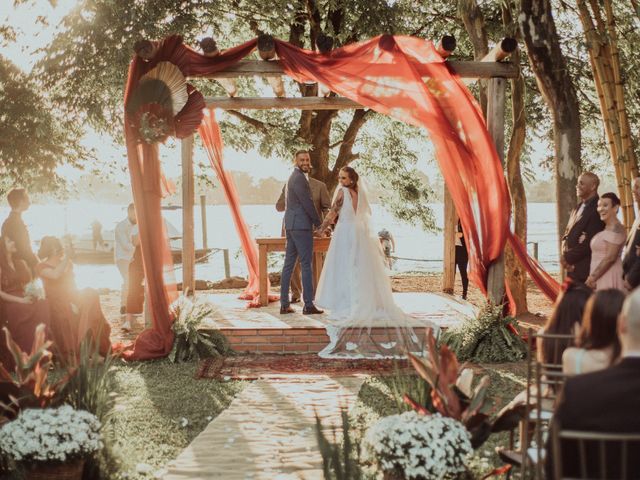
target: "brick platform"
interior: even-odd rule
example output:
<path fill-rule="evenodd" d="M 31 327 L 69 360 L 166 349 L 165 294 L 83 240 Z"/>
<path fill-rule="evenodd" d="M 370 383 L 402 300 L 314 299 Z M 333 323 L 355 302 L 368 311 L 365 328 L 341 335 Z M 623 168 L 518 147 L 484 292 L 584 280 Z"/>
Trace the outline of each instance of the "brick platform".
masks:
<path fill-rule="evenodd" d="M 326 315 L 305 316 L 301 314 L 301 307 L 294 307 L 299 313 L 279 316 L 279 304 L 273 303 L 267 307 L 255 309 L 248 309 L 245 302 L 230 294 L 210 294 L 206 296 L 215 309 L 214 317 L 203 322 L 203 328 L 218 330 L 225 335 L 236 352 L 294 353 L 319 352 L 330 342 L 324 326 L 328 321 Z M 412 324 L 416 333 L 422 340 L 425 334 L 424 327 L 430 323 L 446 328 L 456 325 L 468 317 L 475 315 L 474 307 L 469 303 L 447 295 L 432 293 L 396 293 L 394 297 L 398 305 L 413 318 Z M 390 337 L 386 328 L 373 328 L 372 334 L 375 341 L 384 341 Z"/>

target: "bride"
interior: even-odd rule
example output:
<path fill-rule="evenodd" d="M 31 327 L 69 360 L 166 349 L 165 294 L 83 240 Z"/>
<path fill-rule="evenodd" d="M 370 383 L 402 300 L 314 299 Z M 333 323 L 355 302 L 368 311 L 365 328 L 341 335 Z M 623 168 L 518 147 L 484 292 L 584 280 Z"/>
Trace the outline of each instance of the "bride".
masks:
<path fill-rule="evenodd" d="M 414 353 L 423 353 L 423 348 L 410 325 L 410 318 L 394 302 L 390 280 L 387 274 L 383 252 L 378 239 L 371 232 L 370 224 L 371 212 L 366 190 L 354 169 L 347 166 L 339 171 L 339 184 L 334 195 L 332 207 L 319 230 L 324 232 L 332 222 L 337 221 L 317 289 L 316 304 L 330 311 L 330 323 L 326 328 L 331 342 L 319 355 L 323 357 L 404 357 L 407 351 Z"/>

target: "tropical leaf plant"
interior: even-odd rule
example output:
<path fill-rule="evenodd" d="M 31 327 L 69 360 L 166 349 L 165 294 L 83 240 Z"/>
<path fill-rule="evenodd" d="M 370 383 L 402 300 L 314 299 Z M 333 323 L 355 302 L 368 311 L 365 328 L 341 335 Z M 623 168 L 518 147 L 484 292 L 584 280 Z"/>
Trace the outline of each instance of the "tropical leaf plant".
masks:
<path fill-rule="evenodd" d="M 502 315 L 503 307 L 487 303 L 475 318 L 467 320 L 460 326 L 446 331 L 441 336 L 441 343 L 447 344 L 460 361 L 479 363 L 502 363 L 519 361 L 525 358 L 527 346 L 518 333 L 516 318 Z"/>
<path fill-rule="evenodd" d="M 30 353 L 25 352 L 16 344 L 7 328 L 3 328 L 8 349 L 13 358 L 14 364 L 14 370 L 12 375 L 0 362 L 0 391 L 4 393 L 0 397 L 0 424 L 11 420 L 16 417 L 21 409 L 30 408 L 44 408 L 57 405 L 62 402 L 64 388 L 75 374 L 76 370 L 71 368 L 66 371 L 62 378 L 54 382 L 49 379 L 49 373 L 53 365 L 52 353 L 48 350 L 52 343 L 46 339 L 44 323 L 36 327 L 34 340 Z"/>
<path fill-rule="evenodd" d="M 172 305 L 172 309 L 175 319 L 172 327 L 175 335 L 173 347 L 168 357 L 174 363 L 209 357 L 214 357 L 227 354 L 230 350 L 227 339 L 220 332 L 200 329 L 202 322 L 213 313 L 213 306 L 202 297 L 191 299 L 182 294 Z"/>
<path fill-rule="evenodd" d="M 473 371 L 469 369 L 462 369 L 455 354 L 444 343 L 438 348 L 432 329 L 428 329 L 427 340 L 429 354 L 425 359 L 409 354 L 409 358 L 418 375 L 431 386 L 431 404 L 421 403 L 415 400 L 408 394 L 403 395 L 405 402 L 422 415 L 432 415 L 432 409 L 444 416 L 453 418 L 459 421 L 468 429 L 472 436 L 471 443 L 474 448 L 481 446 L 490 434 L 489 410 L 490 406 L 487 397 L 487 393 L 490 381 L 488 376 L 484 376 L 472 390 Z"/>

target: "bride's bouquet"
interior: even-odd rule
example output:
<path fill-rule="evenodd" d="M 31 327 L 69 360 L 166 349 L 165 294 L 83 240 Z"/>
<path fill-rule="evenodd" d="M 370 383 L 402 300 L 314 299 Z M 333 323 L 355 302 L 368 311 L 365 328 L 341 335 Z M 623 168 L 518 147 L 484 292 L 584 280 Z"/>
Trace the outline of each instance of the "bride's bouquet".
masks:
<path fill-rule="evenodd" d="M 45 299 L 45 294 L 43 288 L 39 280 L 34 280 L 29 283 L 25 286 L 24 293 L 24 298 L 29 300 L 32 302 Z"/>

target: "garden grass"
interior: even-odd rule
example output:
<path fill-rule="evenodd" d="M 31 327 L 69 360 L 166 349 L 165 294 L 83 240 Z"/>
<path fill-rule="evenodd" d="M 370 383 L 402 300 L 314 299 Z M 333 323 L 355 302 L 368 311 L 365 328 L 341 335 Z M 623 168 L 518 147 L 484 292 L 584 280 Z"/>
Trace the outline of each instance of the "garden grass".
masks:
<path fill-rule="evenodd" d="M 223 382 L 195 378 L 197 363 L 193 362 L 174 364 L 165 359 L 136 363 L 117 362 L 113 368 L 116 399 L 115 411 L 107 427 L 112 454 L 115 459 L 115 470 L 107 477 L 115 479 L 139 479 L 160 478 L 167 463 L 174 458 L 207 426 L 209 422 L 224 410 L 247 383 L 235 381 Z"/>

